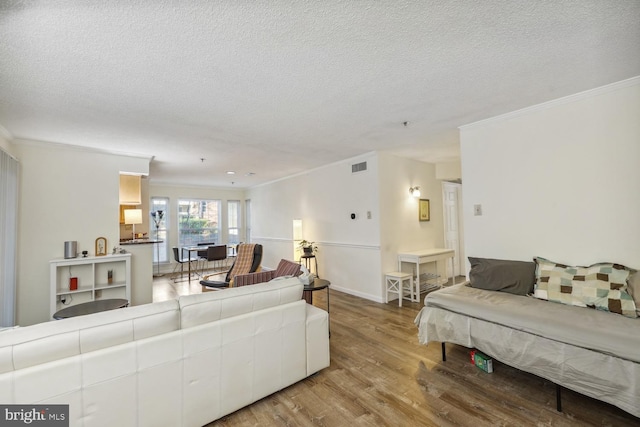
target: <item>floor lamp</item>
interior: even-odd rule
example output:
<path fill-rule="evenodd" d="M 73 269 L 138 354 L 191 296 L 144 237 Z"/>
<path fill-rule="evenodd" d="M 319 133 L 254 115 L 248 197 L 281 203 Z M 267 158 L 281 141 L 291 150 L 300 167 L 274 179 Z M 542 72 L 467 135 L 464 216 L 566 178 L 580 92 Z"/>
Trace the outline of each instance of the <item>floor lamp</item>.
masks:
<path fill-rule="evenodd" d="M 153 219 L 156 229 L 155 241 L 156 247 L 156 256 L 157 262 L 156 260 L 157 271 L 154 277 L 159 277 L 163 275 L 160 273 L 159 258 L 159 243 L 160 243 L 158 235 L 159 235 L 159 228 L 164 216 L 164 212 L 161 210 L 150 212 Z"/>

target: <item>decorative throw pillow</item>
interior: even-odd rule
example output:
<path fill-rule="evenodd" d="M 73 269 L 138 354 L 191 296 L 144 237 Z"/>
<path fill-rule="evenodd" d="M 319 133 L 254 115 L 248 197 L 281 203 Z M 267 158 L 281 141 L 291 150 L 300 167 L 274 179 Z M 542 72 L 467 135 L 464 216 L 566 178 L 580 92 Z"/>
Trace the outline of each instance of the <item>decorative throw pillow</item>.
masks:
<path fill-rule="evenodd" d="M 527 295 L 533 291 L 535 280 L 535 262 L 492 259 L 469 257 L 471 268 L 469 275 L 471 287 L 488 290 L 501 291 L 519 295 Z"/>
<path fill-rule="evenodd" d="M 288 260 L 282 259 L 279 263 L 274 274 L 276 277 L 281 276 L 295 276 L 301 274 L 301 268 L 300 264 Z"/>
<path fill-rule="evenodd" d="M 634 301 L 627 291 L 627 280 L 630 274 L 634 271 L 620 264 L 608 263 L 600 263 L 585 267 L 577 267 L 556 263 L 540 257 L 536 257 L 536 280 L 534 296 L 538 298 L 570 305 L 593 308 L 620 314 L 630 317 L 637 317 L 636 308 Z"/>

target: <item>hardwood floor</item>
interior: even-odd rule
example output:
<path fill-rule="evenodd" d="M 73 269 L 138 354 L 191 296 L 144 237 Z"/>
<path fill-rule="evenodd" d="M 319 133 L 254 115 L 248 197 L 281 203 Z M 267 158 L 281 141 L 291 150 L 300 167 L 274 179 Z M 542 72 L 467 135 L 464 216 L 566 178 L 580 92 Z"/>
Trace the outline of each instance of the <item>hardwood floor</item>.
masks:
<path fill-rule="evenodd" d="M 494 373 L 484 373 L 469 362 L 469 349 L 447 343 L 447 362 L 441 362 L 441 344 L 418 345 L 417 329 L 413 322 L 422 304 L 406 302 L 399 308 L 396 301 L 388 304 L 380 304 L 332 290 L 331 295 L 331 366 L 306 379 L 208 425 L 213 426 L 550 426 L 640 426 L 640 419 L 608 404 L 563 389 L 563 413 L 555 411 L 555 385 L 543 379 L 517 370 L 494 360 Z M 154 281 L 154 300 L 190 292 L 201 292 L 196 280 L 175 285 L 160 277 Z M 315 292 L 313 304 L 325 309 L 325 292 Z"/>
<path fill-rule="evenodd" d="M 189 282 L 188 278 L 188 274 L 185 267 L 185 271 L 181 277 L 180 272 L 170 274 L 166 274 L 159 277 L 154 277 L 153 284 L 153 301 L 155 302 L 178 298 L 179 296 L 197 293 L 201 293 L 201 286 L 199 283 L 200 277 L 194 274 Z M 227 271 L 223 269 L 217 270 L 211 269 L 204 272 L 207 275 L 217 274 L 216 280 L 224 280 Z"/>

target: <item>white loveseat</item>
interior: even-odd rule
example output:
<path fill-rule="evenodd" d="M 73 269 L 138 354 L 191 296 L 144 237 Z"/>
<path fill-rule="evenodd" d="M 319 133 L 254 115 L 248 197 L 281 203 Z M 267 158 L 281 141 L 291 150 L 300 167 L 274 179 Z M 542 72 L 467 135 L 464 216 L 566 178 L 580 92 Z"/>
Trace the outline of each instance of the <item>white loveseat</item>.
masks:
<path fill-rule="evenodd" d="M 329 365 L 328 315 L 325 311 L 307 304 L 301 298 L 303 288 L 298 279 L 291 279 L 182 297 L 178 300 L 150 304 L 8 330 L 0 332 L 0 401 L 4 404 L 69 404 L 70 426 L 202 426 L 307 377 Z"/>

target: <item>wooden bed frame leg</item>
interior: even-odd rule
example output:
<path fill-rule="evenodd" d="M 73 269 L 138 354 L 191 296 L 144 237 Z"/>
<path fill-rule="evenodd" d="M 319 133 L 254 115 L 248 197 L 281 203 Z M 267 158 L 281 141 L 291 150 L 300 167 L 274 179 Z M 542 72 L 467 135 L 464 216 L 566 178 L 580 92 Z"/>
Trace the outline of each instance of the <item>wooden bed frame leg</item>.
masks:
<path fill-rule="evenodd" d="M 441 343 L 442 349 L 442 361 L 445 362 L 446 362 L 446 355 L 445 342 L 443 342 Z"/>
<path fill-rule="evenodd" d="M 561 391 L 562 387 L 560 385 L 556 384 L 556 402 L 557 410 L 558 412 L 562 412 L 561 395 Z"/>

